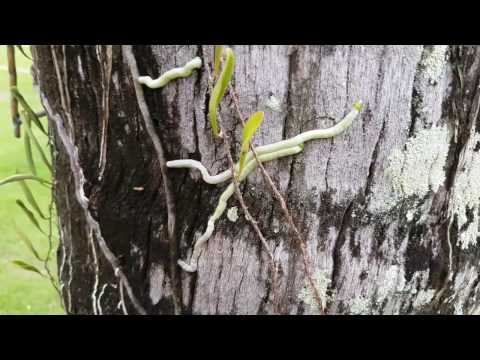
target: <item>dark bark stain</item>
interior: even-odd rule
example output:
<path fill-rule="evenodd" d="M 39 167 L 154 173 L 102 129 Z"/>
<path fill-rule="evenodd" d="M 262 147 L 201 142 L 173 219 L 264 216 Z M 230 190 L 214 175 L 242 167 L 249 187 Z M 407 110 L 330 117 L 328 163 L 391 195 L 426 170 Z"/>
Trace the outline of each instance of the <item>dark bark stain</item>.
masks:
<path fill-rule="evenodd" d="M 361 281 L 365 280 L 368 276 L 368 272 L 364 270 L 364 271 L 361 272 L 359 278 Z"/>
<path fill-rule="evenodd" d="M 411 280 L 414 273 L 418 271 L 422 271 L 429 268 L 429 262 L 432 256 L 431 249 L 427 248 L 419 244 L 423 237 L 426 229 L 424 224 L 414 224 L 409 231 L 408 242 L 406 253 L 405 272 L 405 278 L 408 283 Z"/>
<path fill-rule="evenodd" d="M 423 108 L 423 100 L 424 96 L 418 89 L 418 83 L 421 76 L 423 76 L 423 69 L 422 60 L 426 51 L 430 51 L 424 46 L 418 62 L 416 68 L 412 89 L 411 100 L 410 115 L 411 121 L 408 136 L 410 137 L 414 136 L 415 127 L 422 115 L 420 109 Z"/>
<path fill-rule="evenodd" d="M 374 178 L 375 170 L 376 168 L 378 155 L 381 142 L 385 134 L 385 132 L 386 122 L 384 118 L 383 122 L 377 141 L 375 145 L 374 149 L 370 163 L 367 179 L 366 184 L 364 195 L 367 197 L 371 194 Z"/>
<path fill-rule="evenodd" d="M 333 268 L 331 284 L 330 288 L 335 289 L 340 287 L 339 278 L 342 262 L 341 249 L 346 240 L 346 232 L 351 223 L 351 217 L 354 205 L 354 200 L 348 206 L 345 211 L 341 219 L 341 223 L 339 229 L 338 235 L 336 240 L 333 252 Z"/>
<path fill-rule="evenodd" d="M 350 236 L 349 243 L 349 247 L 353 258 L 358 258 L 360 257 L 360 253 L 361 247 L 359 242 L 357 242 L 356 244 L 354 235 L 349 234 Z"/>
<path fill-rule="evenodd" d="M 326 56 L 333 56 L 336 51 L 337 46 L 335 45 L 322 45 L 321 47 L 323 55 Z"/>

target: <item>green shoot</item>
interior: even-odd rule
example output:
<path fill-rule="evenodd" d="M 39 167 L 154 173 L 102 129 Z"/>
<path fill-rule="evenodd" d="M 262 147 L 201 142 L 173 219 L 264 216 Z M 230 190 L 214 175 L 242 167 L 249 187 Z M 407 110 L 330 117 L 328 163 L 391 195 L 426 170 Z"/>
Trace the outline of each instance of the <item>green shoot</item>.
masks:
<path fill-rule="evenodd" d="M 214 52 L 214 68 L 213 79 L 216 80 L 219 70 L 220 70 L 221 60 L 223 49 L 223 45 L 215 45 Z"/>
<path fill-rule="evenodd" d="M 48 136 L 48 135 L 38 117 L 36 114 L 15 86 L 12 86 L 10 89 L 12 94 L 14 98 L 16 98 L 21 105 L 24 110 L 28 113 L 35 124 L 44 134 Z"/>
<path fill-rule="evenodd" d="M 249 150 L 250 142 L 253 137 L 263 121 L 264 117 L 264 112 L 255 112 L 249 119 L 246 123 L 244 129 L 243 127 L 242 143 L 239 164 L 239 168 L 237 176 L 240 176 L 244 167 L 245 161 L 247 155 Z"/>
<path fill-rule="evenodd" d="M 209 103 L 209 117 L 213 132 L 215 136 L 220 136 L 219 128 L 217 118 L 217 109 L 221 101 L 224 96 L 229 83 L 233 75 L 234 71 L 235 63 L 235 59 L 234 54 L 231 48 L 225 48 L 226 57 L 226 61 L 224 67 L 218 80 L 212 92 Z"/>
<path fill-rule="evenodd" d="M 38 274 L 43 277 L 47 277 L 39 270 L 34 266 L 25 262 L 21 260 L 13 260 L 12 263 L 17 266 L 23 269 L 24 270 L 37 273 Z"/>
<path fill-rule="evenodd" d="M 26 127 L 25 125 L 25 129 L 28 134 L 29 138 L 33 141 L 33 143 L 37 150 L 42 160 L 42 161 L 47 167 L 52 174 L 53 172 L 52 166 L 50 163 L 42 147 L 36 138 L 30 126 L 28 126 L 28 122 Z M 33 118 L 29 112 L 27 115 L 28 116 L 33 120 Z"/>
<path fill-rule="evenodd" d="M 40 226 L 40 225 L 35 216 L 26 206 L 21 200 L 17 199 L 16 202 L 17 205 L 22 209 L 25 214 L 29 219 L 34 226 L 41 232 L 45 235 L 47 235 L 45 233 Z"/>
<path fill-rule="evenodd" d="M 27 201 L 42 219 L 47 220 L 47 219 L 42 212 L 30 189 L 27 184 L 24 180 L 20 181 L 19 182 L 19 183 L 25 196 L 27 200 Z"/>
<path fill-rule="evenodd" d="M 51 185 L 51 183 L 50 182 L 39 177 L 34 175 L 24 174 L 17 174 L 12 176 L 11 176 L 2 180 L 0 180 L 0 186 L 10 183 L 17 182 L 23 180 L 31 180 L 36 181 L 42 184 Z"/>
<path fill-rule="evenodd" d="M 37 172 L 33 156 L 31 144 L 31 141 L 28 130 L 24 135 L 24 144 L 27 161 L 29 168 L 33 175 L 37 175 Z M 27 112 L 22 112 L 22 116 L 23 122 L 24 122 L 26 127 L 31 127 L 31 121 L 29 117 L 26 113 Z"/>
<path fill-rule="evenodd" d="M 22 54 L 23 55 L 28 59 L 31 60 L 33 60 L 31 56 L 28 56 L 25 50 L 24 50 L 22 45 L 16 45 L 17 48 Z"/>
<path fill-rule="evenodd" d="M 42 262 L 45 260 L 41 258 L 41 257 L 31 241 L 26 235 L 15 226 L 15 231 L 16 229 L 17 234 L 22 241 L 27 247 L 35 257 L 37 259 Z"/>

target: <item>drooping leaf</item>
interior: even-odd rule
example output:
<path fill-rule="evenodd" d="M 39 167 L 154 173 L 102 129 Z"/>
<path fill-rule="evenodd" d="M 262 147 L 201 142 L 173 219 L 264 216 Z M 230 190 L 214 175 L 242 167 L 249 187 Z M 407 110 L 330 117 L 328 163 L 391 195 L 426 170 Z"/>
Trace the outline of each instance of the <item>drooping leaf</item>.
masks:
<path fill-rule="evenodd" d="M 33 175 L 37 175 L 37 172 L 33 156 L 31 144 L 31 140 L 27 132 L 24 136 L 24 144 L 27 163 L 31 172 Z"/>
<path fill-rule="evenodd" d="M 24 49 L 23 50 L 23 46 L 21 45 L 16 45 L 17 48 L 24 56 L 30 60 L 33 60 L 32 57 L 28 56 Z"/>
<path fill-rule="evenodd" d="M 0 180 L 0 186 L 10 183 L 16 182 L 24 180 L 31 180 L 36 181 L 42 184 L 45 184 L 51 186 L 50 182 L 39 177 L 34 175 L 26 174 L 17 174 L 6 178 L 2 180 Z"/>
<path fill-rule="evenodd" d="M 213 78 L 214 80 L 217 78 L 220 67 L 221 62 L 221 58 L 223 50 L 223 45 L 215 45 L 214 50 L 214 69 Z"/>
<path fill-rule="evenodd" d="M 13 260 L 12 263 L 17 266 L 27 271 L 34 272 L 38 274 L 43 277 L 46 277 L 38 268 L 21 260 Z"/>
<path fill-rule="evenodd" d="M 217 109 L 225 93 L 229 83 L 233 75 L 235 64 L 235 59 L 233 51 L 230 47 L 225 49 L 226 57 L 226 61 L 220 76 L 212 92 L 209 103 L 209 116 L 213 132 L 215 136 L 220 136 L 217 116 Z"/>
<path fill-rule="evenodd" d="M 24 110 L 30 115 L 31 119 L 40 130 L 43 133 L 48 136 L 48 135 L 38 117 L 36 114 L 15 86 L 12 86 L 10 89 L 12 94 L 18 101 Z"/>
<path fill-rule="evenodd" d="M 21 230 L 19 230 L 16 225 L 15 228 L 16 232 L 20 239 L 27 247 L 32 253 L 39 261 L 45 261 L 41 257 L 31 241 L 28 237 L 29 236 L 25 235 Z"/>
<path fill-rule="evenodd" d="M 32 130 L 30 126 L 25 126 L 25 129 L 28 134 L 29 137 L 32 141 L 40 156 L 42 161 L 47 167 L 52 174 L 53 171 L 52 166 L 49 161 L 42 147 L 36 138 L 36 137 Z"/>
<path fill-rule="evenodd" d="M 242 142 L 239 165 L 238 175 L 240 175 L 243 169 L 246 157 L 248 153 L 249 149 L 250 142 L 256 132 L 260 126 L 263 121 L 264 117 L 264 112 L 255 112 L 249 119 L 246 123 L 243 129 Z"/>
<path fill-rule="evenodd" d="M 24 144 L 26 156 L 27 161 L 29 168 L 33 175 L 37 175 L 37 172 L 33 156 L 31 144 L 31 141 L 28 130 L 24 135 Z M 29 118 L 29 117 L 24 115 L 23 117 L 26 128 L 31 126 L 31 122 Z"/>
<path fill-rule="evenodd" d="M 35 199 L 33 194 L 25 181 L 19 181 L 19 183 L 26 198 L 28 202 L 36 212 L 42 219 L 47 220 L 40 208 L 36 200 Z"/>
<path fill-rule="evenodd" d="M 23 211 L 32 223 L 42 234 L 46 235 L 45 233 L 40 226 L 40 225 L 32 211 L 30 211 L 27 207 L 21 200 L 17 199 L 16 202 L 16 203 Z"/>

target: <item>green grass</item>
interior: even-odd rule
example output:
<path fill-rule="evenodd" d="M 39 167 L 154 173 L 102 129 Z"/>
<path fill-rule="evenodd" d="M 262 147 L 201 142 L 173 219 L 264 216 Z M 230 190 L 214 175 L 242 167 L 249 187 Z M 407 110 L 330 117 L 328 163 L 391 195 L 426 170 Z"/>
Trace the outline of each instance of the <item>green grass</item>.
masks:
<path fill-rule="evenodd" d="M 12 260 L 22 260 L 41 268 L 41 264 L 34 257 L 20 240 L 14 228 L 14 224 L 29 237 L 37 249 L 42 255 L 46 253 L 48 246 L 47 238 L 38 231 L 15 203 L 15 199 L 21 199 L 27 204 L 19 184 L 12 183 L 0 187 L 0 314 L 64 314 L 59 298 L 49 281 L 34 273 L 23 270 L 12 264 Z M 5 68 L 7 64 L 6 57 L 6 48 L 2 45 L 0 49 L 0 179 L 13 175 L 17 169 L 21 172 L 29 173 L 25 155 L 23 139 L 14 138 L 10 113 L 8 73 Z M 28 73 L 31 62 L 16 50 L 16 56 L 18 72 L 18 88 L 30 105 L 38 112 L 41 108 L 38 93 L 33 89 L 31 77 Z M 29 182 L 32 191 L 44 214 L 48 214 L 48 209 L 51 197 L 50 190 L 33 182 Z M 48 170 L 41 161 L 39 156 L 35 153 L 35 161 L 39 176 L 47 179 L 51 177 Z M 46 136 L 34 130 L 38 140 L 45 147 L 45 151 L 48 155 Z M 56 247 L 57 241 L 55 236 L 55 241 L 51 267 L 56 275 Z M 48 222 L 41 220 L 41 226 L 48 233 Z M 42 122 L 46 125 L 46 119 L 42 118 Z"/>

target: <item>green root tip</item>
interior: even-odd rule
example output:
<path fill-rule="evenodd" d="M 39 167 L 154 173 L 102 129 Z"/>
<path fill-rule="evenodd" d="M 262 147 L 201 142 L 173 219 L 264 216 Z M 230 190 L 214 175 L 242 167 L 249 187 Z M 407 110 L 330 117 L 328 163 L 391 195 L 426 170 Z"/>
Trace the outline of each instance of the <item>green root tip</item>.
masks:
<path fill-rule="evenodd" d="M 357 110 L 357 111 L 361 111 L 363 107 L 363 103 L 360 101 L 358 101 L 354 103 L 353 108 Z"/>

